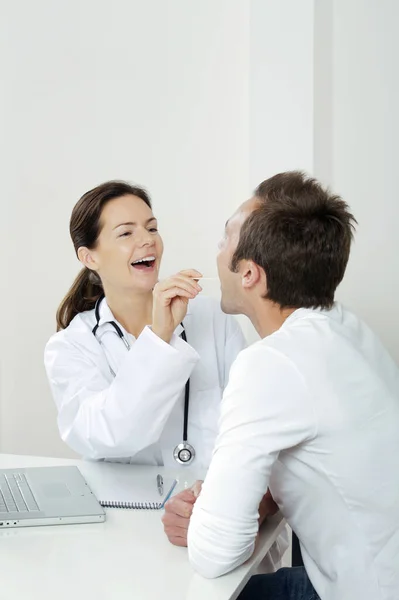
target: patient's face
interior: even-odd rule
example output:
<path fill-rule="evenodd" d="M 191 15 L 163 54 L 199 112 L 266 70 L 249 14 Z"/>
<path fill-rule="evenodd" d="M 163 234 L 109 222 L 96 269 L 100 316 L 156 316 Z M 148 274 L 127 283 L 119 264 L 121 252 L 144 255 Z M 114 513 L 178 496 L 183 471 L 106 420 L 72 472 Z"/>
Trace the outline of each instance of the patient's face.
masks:
<path fill-rule="evenodd" d="M 232 258 L 239 241 L 241 227 L 249 215 L 258 207 L 258 201 L 252 198 L 242 204 L 227 222 L 225 228 L 224 235 L 219 243 L 219 250 L 217 258 L 218 271 L 221 284 L 221 307 L 224 312 L 230 314 L 246 314 L 245 305 L 245 297 L 242 285 L 242 277 L 239 271 L 236 273 L 232 272 L 230 268 Z"/>

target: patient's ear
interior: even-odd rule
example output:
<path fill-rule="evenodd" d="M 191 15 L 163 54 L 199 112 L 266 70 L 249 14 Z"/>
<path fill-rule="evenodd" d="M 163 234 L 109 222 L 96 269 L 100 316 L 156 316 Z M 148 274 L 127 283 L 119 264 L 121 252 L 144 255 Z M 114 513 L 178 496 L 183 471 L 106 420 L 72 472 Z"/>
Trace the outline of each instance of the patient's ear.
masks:
<path fill-rule="evenodd" d="M 251 289 L 259 283 L 261 279 L 263 270 L 254 262 L 250 260 L 243 260 L 240 266 L 240 271 L 242 278 L 242 287 L 245 289 Z"/>

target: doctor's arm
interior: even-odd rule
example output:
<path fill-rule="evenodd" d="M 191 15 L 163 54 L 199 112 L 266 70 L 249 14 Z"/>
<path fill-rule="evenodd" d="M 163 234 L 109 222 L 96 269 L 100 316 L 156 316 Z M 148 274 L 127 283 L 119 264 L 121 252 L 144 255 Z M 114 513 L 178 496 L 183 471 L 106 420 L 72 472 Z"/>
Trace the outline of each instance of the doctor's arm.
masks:
<path fill-rule="evenodd" d="M 278 353 L 257 345 L 242 352 L 236 361 L 230 373 L 230 381 L 224 395 L 220 425 L 220 430 L 211 464 L 199 497 L 195 504 L 188 531 L 188 550 L 191 564 L 203 576 L 211 578 L 220 576 L 239 566 L 253 554 L 258 529 L 259 505 L 268 487 L 272 468 L 281 450 L 297 445 L 313 433 L 313 415 L 306 389 L 294 366 Z"/>
<path fill-rule="evenodd" d="M 66 335 L 54 335 L 45 349 L 45 367 L 58 411 L 58 425 L 62 439 L 78 454 L 91 459 L 133 456 L 158 440 L 166 422 L 188 379 L 199 357 L 194 349 L 174 334 L 169 344 L 162 340 L 147 327 L 136 340 L 114 379 L 110 381 L 93 357 L 83 350 Z"/>

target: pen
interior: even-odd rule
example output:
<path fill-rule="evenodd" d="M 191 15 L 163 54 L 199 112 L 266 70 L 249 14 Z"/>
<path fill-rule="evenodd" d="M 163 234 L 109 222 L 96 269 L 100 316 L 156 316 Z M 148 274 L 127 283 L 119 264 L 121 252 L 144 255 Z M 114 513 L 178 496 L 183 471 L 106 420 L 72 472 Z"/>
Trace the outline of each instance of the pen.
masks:
<path fill-rule="evenodd" d="M 163 480 L 162 475 L 158 474 L 157 477 L 157 485 L 158 491 L 161 497 L 162 495 L 163 497 Z"/>
<path fill-rule="evenodd" d="M 161 508 L 164 508 L 167 501 L 168 501 L 172 494 L 178 482 L 177 478 L 176 480 L 175 478 L 172 483 L 172 485 L 170 489 L 162 503 Z"/>

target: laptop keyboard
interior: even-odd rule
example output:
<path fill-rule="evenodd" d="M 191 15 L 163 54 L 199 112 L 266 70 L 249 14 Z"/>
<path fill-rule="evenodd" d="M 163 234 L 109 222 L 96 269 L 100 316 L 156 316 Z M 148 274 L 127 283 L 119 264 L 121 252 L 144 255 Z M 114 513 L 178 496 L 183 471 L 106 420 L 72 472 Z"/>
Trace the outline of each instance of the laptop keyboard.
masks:
<path fill-rule="evenodd" d="M 31 489 L 25 475 L 22 473 L 13 473 L 11 474 L 0 474 L 0 512 L 32 512 L 40 510 L 37 504 Z"/>

